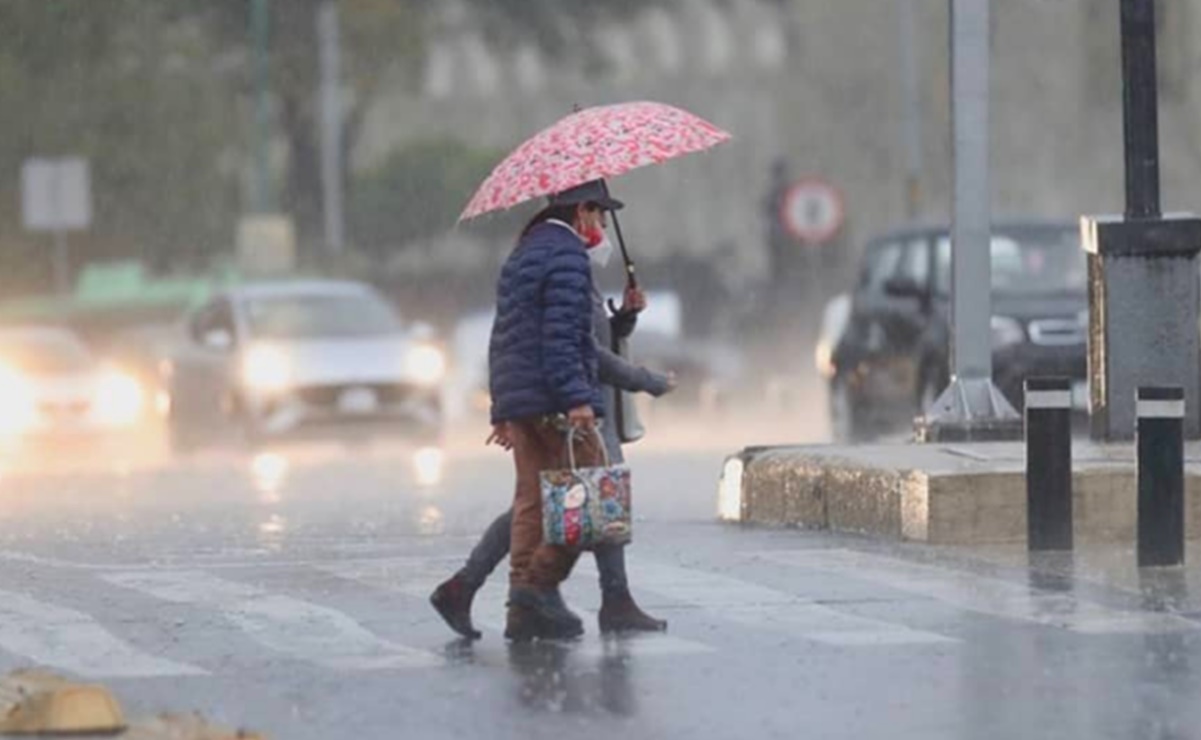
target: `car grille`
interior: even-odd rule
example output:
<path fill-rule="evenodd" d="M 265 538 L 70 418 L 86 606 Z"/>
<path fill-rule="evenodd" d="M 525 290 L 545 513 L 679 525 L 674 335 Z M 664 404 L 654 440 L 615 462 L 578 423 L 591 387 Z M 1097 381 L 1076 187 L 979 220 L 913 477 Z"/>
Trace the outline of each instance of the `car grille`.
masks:
<path fill-rule="evenodd" d="M 331 385 L 307 386 L 296 389 L 295 394 L 307 405 L 320 407 L 324 406 L 331 407 L 337 404 L 338 400 L 343 393 L 353 388 L 363 388 L 372 390 L 382 404 L 388 405 L 400 402 L 415 395 L 417 389 L 413 386 L 405 384 L 349 384 L 345 385 Z"/>
<path fill-rule="evenodd" d="M 1068 346 L 1084 344 L 1086 340 L 1085 328 L 1077 320 L 1067 319 L 1046 319 L 1029 322 L 1028 332 L 1031 343 L 1041 346 Z"/>

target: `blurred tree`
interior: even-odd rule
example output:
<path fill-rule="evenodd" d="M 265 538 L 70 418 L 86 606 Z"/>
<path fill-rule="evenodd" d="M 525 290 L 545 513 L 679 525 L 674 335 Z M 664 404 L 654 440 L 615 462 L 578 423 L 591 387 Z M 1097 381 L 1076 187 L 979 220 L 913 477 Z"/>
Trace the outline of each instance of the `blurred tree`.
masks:
<path fill-rule="evenodd" d="M 20 167 L 28 156 L 84 155 L 91 162 L 94 224 L 89 233 L 71 236 L 75 264 L 100 256 L 145 257 L 161 265 L 197 260 L 229 242 L 237 192 L 231 168 L 221 167 L 230 153 L 230 133 L 236 126 L 227 87 L 212 67 L 213 49 L 201 26 L 174 18 L 168 9 L 180 0 L 107 0 L 104 4 L 82 0 L 0 1 L 0 106 L 5 111 L 0 128 L 0 291 L 7 293 L 43 286 L 48 276 L 48 237 L 23 232 L 19 210 Z"/>
<path fill-rule="evenodd" d="M 277 121 L 288 150 L 282 204 L 295 220 L 302 239 L 312 242 L 320 237 L 322 216 L 317 95 L 319 74 L 316 13 L 323 0 L 272 0 L 270 4 L 270 88 L 276 104 Z M 423 66 L 426 40 L 434 12 L 442 6 L 434 0 L 339 0 L 343 78 L 346 87 L 343 137 L 344 163 L 357 142 L 367 110 L 383 84 L 415 82 Z M 591 42 L 586 30 L 596 18 L 619 17 L 663 0 L 595 0 L 585 3 L 554 0 L 464 0 L 464 5 L 495 40 L 529 39 L 553 56 L 564 53 L 572 45 Z M 208 19 L 224 45 L 241 51 L 244 91 L 252 90 L 250 20 L 251 0 L 195 0 L 189 6 Z M 427 165 L 436 170 L 438 163 L 426 161 Z"/>
<path fill-rule="evenodd" d="M 270 83 L 279 128 L 287 146 L 287 167 L 284 175 L 282 206 L 295 220 L 302 239 L 313 240 L 321 234 L 322 205 L 317 97 L 319 76 L 316 18 L 322 0 L 274 0 L 270 5 L 268 38 Z M 414 71 L 422 53 L 422 15 L 429 0 L 341 0 L 340 5 L 342 63 L 346 117 L 342 146 L 346 154 L 354 147 L 369 102 L 389 77 Z M 191 3 L 186 11 L 206 20 L 221 44 L 237 53 L 244 93 L 252 91 L 253 52 L 249 23 L 252 0 L 210 0 Z"/>
<path fill-rule="evenodd" d="M 357 243 L 373 256 L 381 257 L 398 245 L 436 236 L 453 224 L 473 191 L 488 174 L 503 153 L 472 147 L 452 138 L 414 142 L 396 151 L 380 165 L 356 178 L 349 207 L 349 221 Z M 515 215 L 501 215 L 462 226 L 466 231 L 484 235 L 511 234 L 517 228 Z"/>
<path fill-rule="evenodd" d="M 142 256 L 160 266 L 193 264 L 230 245 L 240 204 L 238 182 L 246 152 L 252 74 L 249 0 L 0 0 L 0 231 L 0 293 L 48 283 L 47 237 L 25 233 L 20 223 L 19 173 L 22 160 L 34 155 L 81 155 L 92 164 L 95 224 L 88 234 L 71 236 L 76 264 L 92 258 Z M 311 241 L 322 232 L 316 99 L 318 79 L 316 17 L 319 0 L 271 0 L 270 37 L 271 86 L 278 128 L 288 152 L 283 191 L 286 208 L 296 217 L 303 238 Z M 421 71 L 429 28 L 448 0 L 339 0 L 342 26 L 342 63 L 347 103 L 344 150 L 353 149 L 369 105 L 384 84 L 413 82 Z M 499 43 L 530 39 L 553 57 L 591 45 L 588 29 L 599 18 L 618 18 L 656 0 L 599 0 L 583 3 L 544 0 L 461 0 L 475 23 Z M 451 159 L 436 162 L 412 149 L 361 180 L 372 192 L 357 200 L 358 217 L 374 244 L 398 243 L 398 235 L 386 239 L 382 230 L 396 228 L 399 234 L 427 235 L 433 221 L 422 213 L 390 214 L 398 200 L 385 194 L 388 186 L 410 193 L 414 185 L 395 171 L 407 161 L 437 175 L 435 204 L 465 199 L 467 172 L 482 174 L 480 154 L 461 147 L 453 155 L 445 142 L 434 147 Z M 369 219 L 363 208 L 374 201 L 385 212 Z"/>

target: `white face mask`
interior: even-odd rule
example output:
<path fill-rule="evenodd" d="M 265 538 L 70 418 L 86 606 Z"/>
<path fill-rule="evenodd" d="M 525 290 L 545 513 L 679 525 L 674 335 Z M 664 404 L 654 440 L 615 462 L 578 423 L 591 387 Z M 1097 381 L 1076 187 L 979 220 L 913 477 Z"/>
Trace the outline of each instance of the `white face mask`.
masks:
<path fill-rule="evenodd" d="M 607 235 L 601 242 L 588 250 L 588 255 L 594 265 L 601 268 L 605 268 L 610 262 L 614 252 L 614 247 Z"/>

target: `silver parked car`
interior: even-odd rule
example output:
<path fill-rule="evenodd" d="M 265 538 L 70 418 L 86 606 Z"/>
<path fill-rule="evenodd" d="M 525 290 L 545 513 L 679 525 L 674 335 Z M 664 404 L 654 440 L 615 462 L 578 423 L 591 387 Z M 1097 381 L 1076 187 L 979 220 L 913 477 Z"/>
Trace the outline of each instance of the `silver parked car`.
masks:
<path fill-rule="evenodd" d="M 184 343 L 163 368 L 170 397 L 169 428 L 175 448 L 189 449 L 215 434 L 228 438 L 232 430 L 248 442 L 340 426 L 348 431 L 402 433 L 430 446 L 438 443 L 442 427 L 441 389 L 446 369 L 445 354 L 418 329 L 404 324 L 394 309 L 370 286 L 353 281 L 275 281 L 241 286 L 215 296 L 186 319 Z"/>

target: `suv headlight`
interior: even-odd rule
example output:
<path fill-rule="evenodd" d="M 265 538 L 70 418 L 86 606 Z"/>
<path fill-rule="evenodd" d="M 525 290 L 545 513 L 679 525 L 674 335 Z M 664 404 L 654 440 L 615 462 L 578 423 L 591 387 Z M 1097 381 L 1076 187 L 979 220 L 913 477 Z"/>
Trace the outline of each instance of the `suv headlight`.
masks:
<path fill-rule="evenodd" d="M 431 345 L 417 345 L 407 352 L 404 359 L 404 374 L 418 383 L 427 384 L 433 384 L 442 380 L 446 371 L 446 358 L 442 351 Z"/>
<path fill-rule="evenodd" d="M 992 346 L 994 350 L 1002 349 L 1026 341 L 1025 332 L 1020 322 L 1010 317 L 993 316 L 990 323 L 992 342 Z"/>
<path fill-rule="evenodd" d="M 281 351 L 275 348 L 264 346 L 254 346 L 249 349 L 244 358 L 242 366 L 242 379 L 248 387 L 254 390 L 268 392 L 278 392 L 286 389 L 292 380 L 292 368 L 289 358 Z"/>

